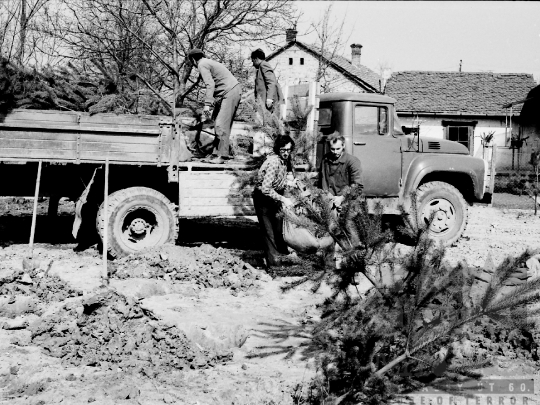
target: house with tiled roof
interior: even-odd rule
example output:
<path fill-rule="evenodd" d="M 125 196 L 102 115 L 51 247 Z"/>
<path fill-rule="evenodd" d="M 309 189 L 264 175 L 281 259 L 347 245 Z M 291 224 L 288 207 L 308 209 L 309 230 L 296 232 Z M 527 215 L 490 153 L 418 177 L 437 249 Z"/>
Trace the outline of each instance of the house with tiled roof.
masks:
<path fill-rule="evenodd" d="M 457 141 L 467 146 L 473 155 L 481 156 L 483 152 L 482 137 L 492 133 L 494 143 L 500 148 L 509 147 L 512 136 L 519 136 L 520 126 L 516 125 L 519 118 L 521 105 L 516 105 L 515 109 L 504 108 L 508 103 L 525 98 L 530 90 L 537 85 L 531 74 L 514 74 L 482 72 L 444 72 L 422 71 L 405 71 L 393 73 L 386 84 L 385 93 L 396 99 L 396 110 L 405 131 L 413 131 L 418 130 L 421 136 L 435 137 Z"/>
<path fill-rule="evenodd" d="M 286 44 L 268 55 L 266 59 L 273 67 L 277 78 L 282 87 L 312 82 L 316 80 L 317 72 L 322 65 L 325 74 L 319 81 L 322 92 L 353 92 L 380 93 L 381 87 L 381 79 L 378 74 L 360 63 L 362 45 L 356 44 L 351 44 L 351 59 L 321 51 L 318 47 L 298 41 L 296 37 L 297 31 L 289 28 L 286 32 Z"/>

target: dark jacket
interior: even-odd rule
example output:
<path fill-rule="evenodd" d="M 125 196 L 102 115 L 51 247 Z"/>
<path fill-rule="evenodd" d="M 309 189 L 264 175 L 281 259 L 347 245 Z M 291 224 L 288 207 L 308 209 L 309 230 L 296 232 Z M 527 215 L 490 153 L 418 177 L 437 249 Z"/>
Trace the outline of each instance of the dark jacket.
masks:
<path fill-rule="evenodd" d="M 255 100 L 259 99 L 265 104 L 267 99 L 272 99 L 275 105 L 279 104 L 283 102 L 283 96 L 282 92 L 271 65 L 266 61 L 262 61 L 256 71 L 255 82 Z"/>
<path fill-rule="evenodd" d="M 361 172 L 362 172 L 360 160 L 354 156 L 344 152 L 340 158 L 335 162 L 332 161 L 330 153 L 325 155 L 319 169 L 319 187 L 335 196 L 340 196 L 346 193 L 350 187 L 355 184 L 362 187 L 361 176 Z"/>

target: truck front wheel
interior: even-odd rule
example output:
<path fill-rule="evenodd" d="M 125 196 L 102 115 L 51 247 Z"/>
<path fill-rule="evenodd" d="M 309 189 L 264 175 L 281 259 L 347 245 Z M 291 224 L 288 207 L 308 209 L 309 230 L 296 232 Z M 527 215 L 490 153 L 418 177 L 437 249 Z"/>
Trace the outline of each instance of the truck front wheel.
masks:
<path fill-rule="evenodd" d="M 468 206 L 461 193 L 454 187 L 448 183 L 433 181 L 424 184 L 417 189 L 417 200 L 418 220 L 420 225 L 428 226 L 427 232 L 430 237 L 437 241 L 441 241 L 446 245 L 450 245 L 457 241 L 465 230 L 468 219 Z"/>
<path fill-rule="evenodd" d="M 175 242 L 178 234 L 177 223 L 174 206 L 161 192 L 145 187 L 133 187 L 117 191 L 109 195 L 107 213 L 107 219 L 105 215 L 105 203 L 101 205 L 97 217 L 97 229 L 103 241 L 105 226 L 108 226 L 108 252 L 113 257 L 121 257 L 146 248 Z"/>

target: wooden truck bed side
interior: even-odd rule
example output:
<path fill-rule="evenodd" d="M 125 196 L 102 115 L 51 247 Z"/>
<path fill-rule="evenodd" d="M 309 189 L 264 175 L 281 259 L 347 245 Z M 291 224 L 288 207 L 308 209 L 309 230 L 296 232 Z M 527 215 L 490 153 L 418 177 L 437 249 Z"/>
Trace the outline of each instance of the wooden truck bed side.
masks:
<path fill-rule="evenodd" d="M 238 171 L 247 169 L 246 165 L 239 162 L 221 165 L 210 164 L 198 162 L 185 162 L 180 164 L 178 173 L 179 181 L 178 215 L 182 217 L 232 216 L 255 215 L 251 195 L 251 188 L 244 185 L 238 175 Z"/>
<path fill-rule="evenodd" d="M 40 160 L 54 162 L 79 163 L 102 163 L 108 158 L 111 163 L 132 164 L 147 164 L 160 165 L 169 163 L 173 130 L 170 118 L 159 116 L 144 116 L 105 114 L 91 115 L 87 113 L 33 110 L 23 110 L 19 109 L 0 117 L 0 161 L 25 161 Z"/>

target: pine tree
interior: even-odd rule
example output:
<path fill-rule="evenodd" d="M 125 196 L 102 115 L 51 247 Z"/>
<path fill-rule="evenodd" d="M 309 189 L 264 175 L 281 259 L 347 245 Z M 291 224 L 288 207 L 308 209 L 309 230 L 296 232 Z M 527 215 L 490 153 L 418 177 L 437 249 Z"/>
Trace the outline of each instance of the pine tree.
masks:
<path fill-rule="evenodd" d="M 319 377 L 313 381 L 311 403 L 374 404 L 387 403 L 398 395 L 417 390 L 427 385 L 449 389 L 447 383 L 480 378 L 479 369 L 490 364 L 489 357 L 459 356 L 460 340 L 486 320 L 497 323 L 499 328 L 509 331 L 531 331 L 535 326 L 540 309 L 531 310 L 529 305 L 540 302 L 540 277 L 518 287 L 506 287 L 507 281 L 535 252 L 527 252 L 516 258 L 508 258 L 495 269 L 491 280 L 484 289 L 479 288 L 479 282 L 475 283 L 473 270 L 464 262 L 452 267 L 444 260 L 445 248 L 428 238 L 425 225 L 416 223 L 415 195 L 411 196 L 412 206 L 409 215 L 402 209 L 404 229 L 413 242 L 407 253 L 400 253 L 392 233 L 384 227 L 381 206 L 371 213 L 360 190 L 353 188 L 345 197 L 340 213 L 333 209 L 331 200 L 321 190 L 311 189 L 309 193 L 295 192 L 303 218 L 284 212 L 285 218 L 308 228 L 320 235 L 331 235 L 340 249 L 343 258 L 339 266 L 328 266 L 320 252 L 311 256 L 312 272 L 283 288 L 293 288 L 302 283 L 311 282 L 316 290 L 324 281 L 332 287 L 334 294 L 323 304 L 321 321 L 315 325 L 309 350 L 318 354 Z M 371 285 L 366 291 L 360 291 L 359 285 Z"/>

